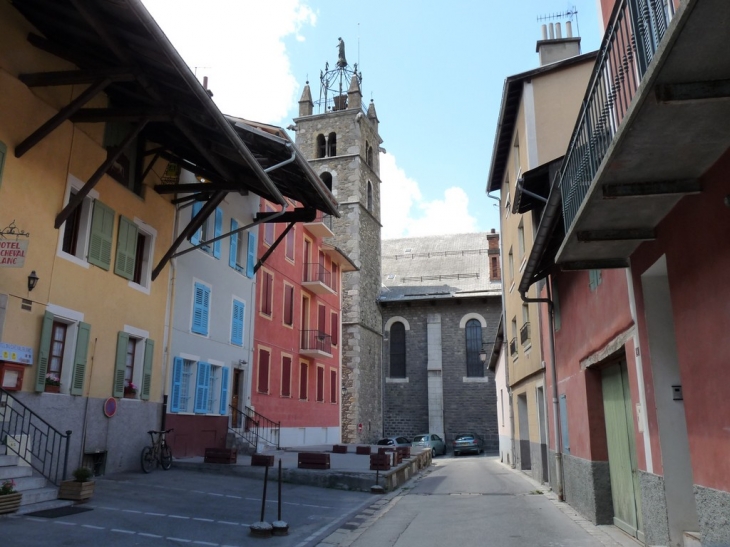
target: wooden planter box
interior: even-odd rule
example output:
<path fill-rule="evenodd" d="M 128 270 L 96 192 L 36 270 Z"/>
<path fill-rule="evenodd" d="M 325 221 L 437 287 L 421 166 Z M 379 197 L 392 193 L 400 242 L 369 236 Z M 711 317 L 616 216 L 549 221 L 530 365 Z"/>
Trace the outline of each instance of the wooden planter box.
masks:
<path fill-rule="evenodd" d="M 204 455 L 204 463 L 213 463 L 232 464 L 237 462 L 237 450 L 228 448 L 206 448 Z"/>
<path fill-rule="evenodd" d="M 305 469 L 330 469 L 330 453 L 298 453 L 298 468 Z"/>
<path fill-rule="evenodd" d="M 356 447 L 356 454 L 361 455 L 370 455 L 371 453 L 371 447 L 368 445 L 362 445 Z"/>
<path fill-rule="evenodd" d="M 333 453 L 347 453 L 348 449 L 347 445 L 333 445 Z"/>
<path fill-rule="evenodd" d="M 391 456 L 386 453 L 380 454 L 370 454 L 370 470 L 378 470 L 385 471 L 390 470 L 391 466 L 390 464 L 391 460 Z"/>
<path fill-rule="evenodd" d="M 4 495 L 0 496 L 0 514 L 9 513 L 17 511 L 21 503 L 22 493 L 16 491 L 16 493 Z"/>
<path fill-rule="evenodd" d="M 73 480 L 63 481 L 59 487 L 58 498 L 61 499 L 80 501 L 87 500 L 92 497 L 95 486 L 95 481 L 80 482 Z"/>
<path fill-rule="evenodd" d="M 251 457 L 251 466 L 259 466 L 272 467 L 274 466 L 275 456 L 273 455 L 267 455 L 255 453 Z"/>

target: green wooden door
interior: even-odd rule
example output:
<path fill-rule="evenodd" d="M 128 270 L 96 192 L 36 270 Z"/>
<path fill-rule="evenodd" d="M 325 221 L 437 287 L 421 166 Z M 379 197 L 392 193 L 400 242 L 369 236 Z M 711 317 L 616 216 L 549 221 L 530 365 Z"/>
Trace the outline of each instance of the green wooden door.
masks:
<path fill-rule="evenodd" d="M 612 493 L 614 513 L 614 524 L 626 532 L 639 538 L 643 537 L 637 466 L 633 422 L 633 417 L 626 362 L 621 362 L 602 370 L 602 385 Z"/>

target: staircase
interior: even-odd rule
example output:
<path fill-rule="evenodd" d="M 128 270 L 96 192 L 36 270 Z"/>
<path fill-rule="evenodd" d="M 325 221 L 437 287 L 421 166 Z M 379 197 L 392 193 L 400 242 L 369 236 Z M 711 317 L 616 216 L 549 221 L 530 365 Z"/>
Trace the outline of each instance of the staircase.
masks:
<path fill-rule="evenodd" d="M 229 405 L 229 410 L 231 414 L 231 420 L 226 441 L 226 447 L 238 449 L 239 453 L 253 454 L 266 448 L 279 449 L 280 422 L 275 422 L 264 416 L 247 406 L 241 409 Z"/>
<path fill-rule="evenodd" d="M 57 500 L 58 488 L 48 482 L 45 477 L 35 472 L 16 455 L 9 451 L 6 445 L 2 444 L 0 448 L 0 483 L 11 480 L 15 483 L 15 490 L 22 493 L 21 506 L 15 515 L 70 505 L 74 502 Z"/>

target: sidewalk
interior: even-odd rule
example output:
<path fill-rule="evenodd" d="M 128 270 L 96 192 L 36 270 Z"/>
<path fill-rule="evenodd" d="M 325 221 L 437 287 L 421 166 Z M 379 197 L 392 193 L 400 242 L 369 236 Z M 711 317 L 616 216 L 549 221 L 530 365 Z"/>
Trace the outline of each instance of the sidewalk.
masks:
<path fill-rule="evenodd" d="M 370 471 L 370 456 L 355 454 L 355 445 L 349 445 L 349 450 L 347 454 L 332 453 L 332 444 L 285 448 L 277 450 L 267 450 L 262 454 L 275 456 L 274 467 L 269 469 L 269 479 L 277 480 L 279 463 L 281 461 L 283 482 L 328 488 L 369 492 L 371 487 L 376 484 L 376 471 Z M 175 468 L 190 469 L 207 472 L 262 479 L 265 471 L 262 467 L 251 467 L 251 456 L 239 454 L 235 464 L 219 464 L 205 463 L 203 457 L 175 458 L 173 464 Z M 390 471 L 380 471 L 377 475 L 379 485 L 391 490 L 404 483 L 421 469 L 430 466 L 431 458 L 427 450 L 412 449 L 411 458 L 399 465 L 392 467 Z M 330 470 L 298 469 L 298 452 L 313 452 L 330 453 Z M 372 445 L 370 453 L 377 453 L 378 446 Z"/>

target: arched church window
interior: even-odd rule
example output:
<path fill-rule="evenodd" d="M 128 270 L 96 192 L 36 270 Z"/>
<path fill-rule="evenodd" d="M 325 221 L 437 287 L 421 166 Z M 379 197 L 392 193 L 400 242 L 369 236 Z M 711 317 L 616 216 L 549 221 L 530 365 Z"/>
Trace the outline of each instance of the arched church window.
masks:
<path fill-rule="evenodd" d="M 333 157 L 337 155 L 336 148 L 336 134 L 333 132 L 329 134 L 327 141 L 328 156 Z"/>
<path fill-rule="evenodd" d="M 321 181 L 322 180 L 327 188 L 331 191 L 332 191 L 332 177 L 331 173 L 327 172 L 324 172 L 320 174 Z"/>
<path fill-rule="evenodd" d="M 324 135 L 319 134 L 316 139 L 316 158 L 324 158 L 326 154 L 326 141 Z"/>
<path fill-rule="evenodd" d="M 370 180 L 367 183 L 367 207 L 368 211 L 372 212 L 373 208 L 373 186 Z"/>
<path fill-rule="evenodd" d="M 395 378 L 406 378 L 406 352 L 405 327 L 403 323 L 399 322 L 394 322 L 390 329 L 390 377 Z"/>

